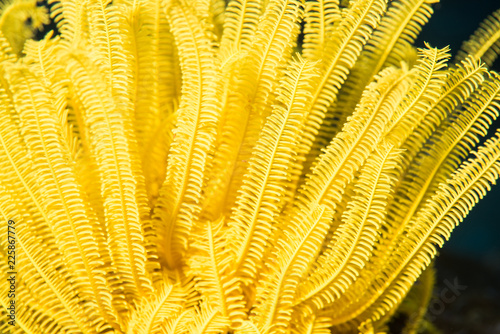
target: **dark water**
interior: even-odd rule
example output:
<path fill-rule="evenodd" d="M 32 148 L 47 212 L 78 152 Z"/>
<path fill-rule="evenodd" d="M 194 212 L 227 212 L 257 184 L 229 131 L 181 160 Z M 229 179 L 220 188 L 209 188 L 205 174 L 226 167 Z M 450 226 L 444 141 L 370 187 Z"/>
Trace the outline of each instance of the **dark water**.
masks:
<path fill-rule="evenodd" d="M 477 0 L 473 1 L 457 0 L 443 0 L 435 6 L 435 13 L 428 24 L 424 28 L 418 42 L 418 46 L 423 46 L 423 41 L 430 42 L 431 46 L 442 47 L 450 45 L 453 55 L 460 48 L 462 41 L 467 39 L 472 34 L 479 24 L 487 15 L 500 8 L 500 0 Z M 484 199 L 478 203 L 466 219 L 453 233 L 451 238 L 444 248 L 448 251 L 460 253 L 469 257 L 482 257 L 493 256 L 495 252 L 500 262 L 500 212 L 497 207 L 500 203 L 500 184 L 492 189 Z M 500 71 L 500 61 L 497 60 L 493 66 L 495 70 Z M 493 129 L 500 128 L 500 119 L 494 123 Z"/>
<path fill-rule="evenodd" d="M 437 275 L 434 297 L 430 305 L 427 315 L 443 334 L 500 334 L 500 184 L 497 184 L 482 201 L 477 204 L 467 218 L 455 230 L 436 261 Z M 450 45 L 453 55 L 460 48 L 462 41 L 467 39 L 487 15 L 500 8 L 500 0 L 468 0 L 442 0 L 436 7 L 435 14 L 422 32 L 418 46 L 423 46 L 423 40 L 430 42 L 432 46 L 439 47 Z M 493 66 L 493 70 L 500 71 L 500 62 L 498 59 Z M 500 128 L 500 119 L 494 123 L 494 128 Z M 459 286 L 455 290 L 449 287 L 455 283 Z"/>

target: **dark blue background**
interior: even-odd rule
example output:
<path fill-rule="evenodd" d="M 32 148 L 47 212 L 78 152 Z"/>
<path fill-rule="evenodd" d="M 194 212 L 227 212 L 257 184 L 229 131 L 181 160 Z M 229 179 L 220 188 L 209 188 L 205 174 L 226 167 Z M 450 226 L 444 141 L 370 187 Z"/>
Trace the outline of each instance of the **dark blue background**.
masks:
<path fill-rule="evenodd" d="M 500 184 L 497 184 L 482 201 L 477 204 L 467 218 L 453 232 L 451 238 L 442 251 L 453 252 L 463 256 L 478 259 L 491 268 L 500 271 Z M 423 41 L 429 42 L 431 46 L 442 47 L 449 45 L 454 56 L 464 40 L 468 39 L 471 34 L 475 31 L 481 21 L 494 11 L 500 8 L 500 0 L 443 0 L 438 4 L 434 5 L 435 12 L 430 21 L 424 28 L 418 41 L 417 46 L 423 47 Z M 495 70 L 500 71 L 500 62 L 498 59 L 493 66 Z M 494 124 L 494 128 L 500 128 L 498 119 Z"/>

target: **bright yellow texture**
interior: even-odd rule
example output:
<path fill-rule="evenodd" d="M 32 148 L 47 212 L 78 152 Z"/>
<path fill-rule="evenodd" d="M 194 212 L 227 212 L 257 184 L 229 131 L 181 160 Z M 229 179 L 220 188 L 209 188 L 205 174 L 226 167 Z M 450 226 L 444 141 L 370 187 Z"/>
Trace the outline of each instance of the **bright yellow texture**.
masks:
<path fill-rule="evenodd" d="M 49 24 L 49 18 L 45 8 L 37 6 L 37 0 L 8 0 L 1 4 L 0 5 L 0 30 L 11 46 L 13 53 L 18 54 L 22 51 L 25 41 L 34 37 L 35 31 L 41 29 L 44 24 Z"/>
<path fill-rule="evenodd" d="M 423 271 L 420 287 L 412 290 L 399 312 L 415 315 L 405 327 L 414 334 L 421 324 L 432 291 L 433 270 L 424 271 L 455 227 L 500 176 L 500 132 L 486 133 L 500 109 L 500 76 L 481 63 L 480 57 L 487 54 L 489 65 L 498 54 L 498 15 L 492 16 L 464 48 L 460 62 L 451 64 L 449 50 L 426 47 L 417 51 L 411 46 L 437 1 L 411 0 L 304 1 L 296 0 L 222 0 L 59 0 L 51 9 L 61 34 L 35 42 L 25 30 L 26 18 L 31 15 L 34 29 L 45 19 L 32 0 L 5 4 L 0 21 L 0 215 L 5 228 L 0 235 L 0 266 L 4 275 L 8 272 L 6 221 L 16 221 L 16 327 L 7 324 L 8 286 L 5 275 L 0 282 L 0 333 L 157 333 L 264 334 L 381 333 Z M 476 49 L 481 36 L 488 39 L 491 50 Z M 304 43 L 296 44 L 303 20 Z"/>

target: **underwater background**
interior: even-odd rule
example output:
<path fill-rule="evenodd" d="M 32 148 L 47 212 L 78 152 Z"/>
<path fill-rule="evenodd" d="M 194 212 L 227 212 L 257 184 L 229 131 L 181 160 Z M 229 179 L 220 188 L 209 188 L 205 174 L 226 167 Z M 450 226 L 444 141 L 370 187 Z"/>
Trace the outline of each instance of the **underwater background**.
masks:
<path fill-rule="evenodd" d="M 427 314 L 427 320 L 433 323 L 442 334 L 500 334 L 500 184 L 497 184 L 474 208 L 469 215 L 453 232 L 450 239 L 444 246 L 436 260 L 436 287 Z M 495 11 L 500 9 L 500 0 L 441 0 L 435 7 L 435 13 L 422 31 L 416 46 L 422 47 L 425 40 L 432 46 L 441 48 L 450 44 L 452 55 L 455 55 L 461 45 L 476 29 L 481 21 Z M 491 134 L 500 127 L 500 118 L 490 130 Z M 500 62 L 498 58 L 492 68 L 500 73 Z"/>
<path fill-rule="evenodd" d="M 427 41 L 434 47 L 442 48 L 449 44 L 454 56 L 464 40 L 467 40 L 476 29 L 481 21 L 494 11 L 500 9 L 500 0 L 442 0 L 434 6 L 435 12 L 428 24 L 424 27 L 417 43 L 418 47 L 423 47 L 423 42 Z M 487 253 L 496 251 L 499 262 L 500 260 L 500 214 L 498 207 L 500 203 L 500 188 L 495 187 L 473 210 L 462 224 L 454 231 L 450 240 L 445 246 L 446 250 L 465 253 L 471 256 L 482 256 Z M 500 72 L 500 62 L 498 58 L 492 69 Z M 491 134 L 500 126 L 500 121 L 496 120 L 497 126 L 490 129 Z"/>

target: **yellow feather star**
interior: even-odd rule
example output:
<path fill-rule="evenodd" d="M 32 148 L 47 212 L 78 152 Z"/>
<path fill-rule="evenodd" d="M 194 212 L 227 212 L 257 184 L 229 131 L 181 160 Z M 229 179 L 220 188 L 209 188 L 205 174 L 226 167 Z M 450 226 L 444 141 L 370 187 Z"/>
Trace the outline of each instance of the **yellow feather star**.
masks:
<path fill-rule="evenodd" d="M 500 112 L 500 75 L 488 69 L 500 52 L 500 17 L 497 11 L 485 21 L 451 64 L 449 50 L 427 47 L 417 50 L 411 45 L 432 13 L 435 0 L 230 0 L 65 0 L 53 1 L 50 14 L 60 31 L 39 41 L 31 40 L 34 30 L 47 23 L 46 11 L 31 0 L 13 0 L 2 6 L 0 19 L 0 214 L 3 226 L 0 236 L 0 265 L 3 274 L 0 286 L 0 333 L 261 334 L 386 333 L 388 322 L 397 311 L 415 315 L 405 326 L 408 333 L 418 333 L 431 295 L 434 278 L 431 262 L 452 231 L 500 177 L 500 131 L 488 135 L 488 128 Z M 297 41 L 303 25 L 303 44 Z"/>

